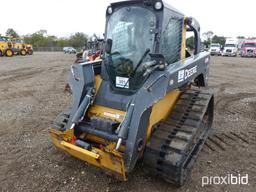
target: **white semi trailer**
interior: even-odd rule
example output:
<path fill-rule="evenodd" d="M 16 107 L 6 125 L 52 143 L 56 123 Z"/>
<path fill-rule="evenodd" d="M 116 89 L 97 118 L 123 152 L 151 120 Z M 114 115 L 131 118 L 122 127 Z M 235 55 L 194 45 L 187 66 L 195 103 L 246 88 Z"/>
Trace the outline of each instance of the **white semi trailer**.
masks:
<path fill-rule="evenodd" d="M 230 39 L 226 39 L 226 40 L 223 52 L 222 53 L 223 56 L 237 56 L 238 52 L 238 40 L 236 39 L 228 38 Z"/>

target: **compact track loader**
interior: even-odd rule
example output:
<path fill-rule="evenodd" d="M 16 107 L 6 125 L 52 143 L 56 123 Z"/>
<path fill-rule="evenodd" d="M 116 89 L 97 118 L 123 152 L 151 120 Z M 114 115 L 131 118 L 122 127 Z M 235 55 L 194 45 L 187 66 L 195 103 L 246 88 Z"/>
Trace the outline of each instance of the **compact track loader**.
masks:
<path fill-rule="evenodd" d="M 71 155 L 100 168 L 106 173 L 124 181 L 128 179 L 128 175 L 133 171 L 137 162 L 141 162 L 144 167 L 152 174 L 161 177 L 167 181 L 181 186 L 186 179 L 207 137 L 212 124 L 214 99 L 212 92 L 207 87 L 210 57 L 208 52 L 200 52 L 200 26 L 196 20 L 185 16 L 179 11 L 160 0 L 136 0 L 113 3 L 107 9 L 106 15 L 105 46 L 102 60 L 76 64 L 72 66 L 69 81 L 73 94 L 73 104 L 57 116 L 50 131 L 54 145 Z M 186 33 L 192 33 L 195 38 L 195 49 L 193 55 L 186 51 Z"/>

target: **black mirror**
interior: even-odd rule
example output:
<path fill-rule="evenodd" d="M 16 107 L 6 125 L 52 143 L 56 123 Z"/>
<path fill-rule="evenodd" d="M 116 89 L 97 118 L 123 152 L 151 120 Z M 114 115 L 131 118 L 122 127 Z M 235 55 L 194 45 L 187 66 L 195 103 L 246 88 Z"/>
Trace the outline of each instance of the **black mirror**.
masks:
<path fill-rule="evenodd" d="M 112 47 L 112 43 L 113 43 L 112 39 L 107 39 L 105 47 L 105 50 L 107 54 L 111 54 Z"/>

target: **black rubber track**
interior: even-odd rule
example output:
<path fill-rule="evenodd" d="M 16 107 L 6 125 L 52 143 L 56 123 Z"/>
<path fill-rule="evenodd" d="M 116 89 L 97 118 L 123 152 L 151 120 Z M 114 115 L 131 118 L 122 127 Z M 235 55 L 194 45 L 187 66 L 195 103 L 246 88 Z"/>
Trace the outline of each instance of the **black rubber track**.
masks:
<path fill-rule="evenodd" d="M 150 173 L 161 177 L 167 181 L 181 186 L 185 181 L 190 172 L 193 165 L 208 135 L 208 132 L 211 127 L 213 119 L 213 110 L 214 100 L 212 92 L 209 90 L 188 90 L 182 94 L 170 116 L 170 117 L 156 126 L 148 143 L 145 150 L 143 162 L 146 168 Z"/>

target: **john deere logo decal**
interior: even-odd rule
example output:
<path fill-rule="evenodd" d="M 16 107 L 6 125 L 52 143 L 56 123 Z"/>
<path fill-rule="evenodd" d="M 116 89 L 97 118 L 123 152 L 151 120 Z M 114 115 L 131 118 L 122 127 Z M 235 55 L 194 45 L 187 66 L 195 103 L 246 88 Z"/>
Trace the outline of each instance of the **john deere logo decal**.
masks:
<path fill-rule="evenodd" d="M 185 80 L 190 77 L 194 74 L 197 73 L 197 66 L 194 67 L 189 69 L 181 70 L 178 72 L 178 83 L 179 83 Z"/>

